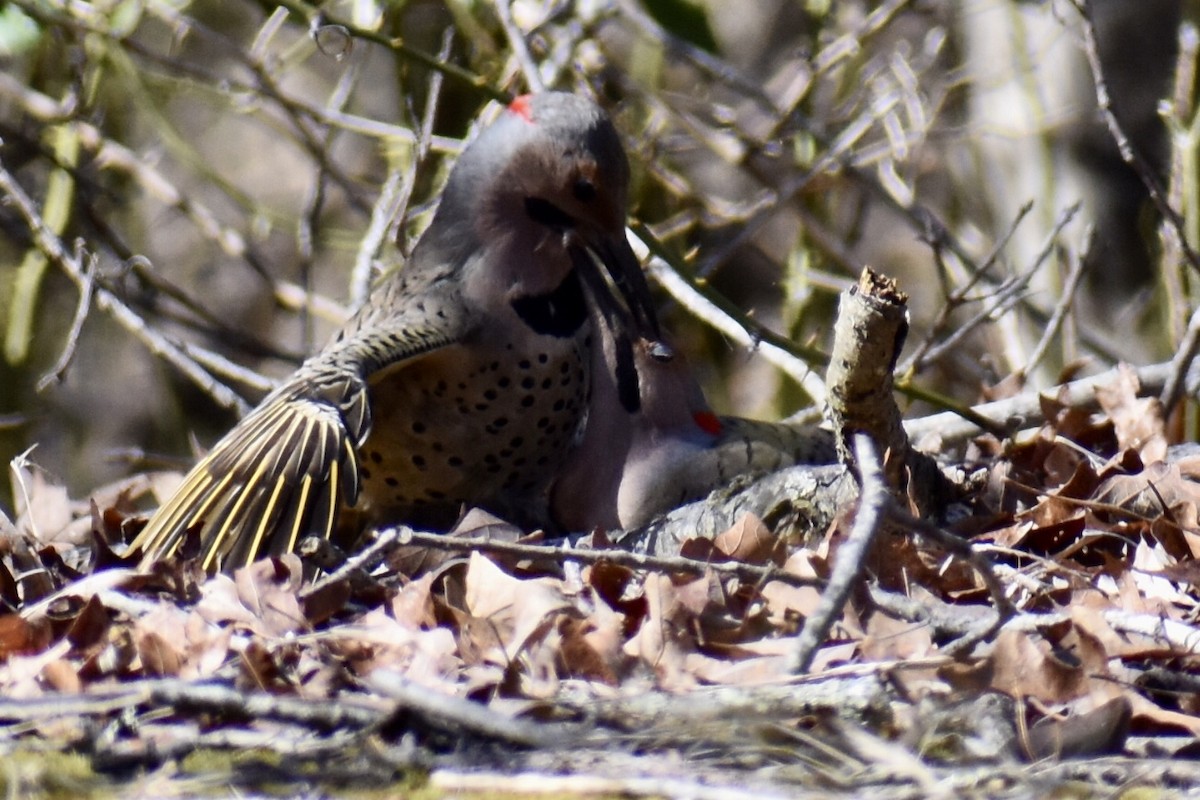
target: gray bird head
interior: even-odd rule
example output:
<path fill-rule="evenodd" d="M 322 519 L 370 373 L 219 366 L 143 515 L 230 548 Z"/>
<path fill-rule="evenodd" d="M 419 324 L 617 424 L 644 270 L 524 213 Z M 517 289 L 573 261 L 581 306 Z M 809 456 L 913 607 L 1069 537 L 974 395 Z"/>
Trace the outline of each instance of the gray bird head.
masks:
<path fill-rule="evenodd" d="M 622 337 L 631 336 L 622 320 L 633 320 L 633 337 L 659 338 L 657 321 L 646 280 L 625 236 L 629 168 L 620 138 L 605 112 L 587 99 L 569 93 L 547 92 L 519 97 L 467 147 L 453 169 L 430 233 L 443 250 L 457 250 L 463 260 L 486 248 L 507 248 L 503 263 L 486 264 L 487 291 L 499 294 L 506 291 L 536 294 L 551 291 L 571 269 L 577 269 L 589 296 Z M 626 310 L 621 309 L 615 297 L 622 298 Z"/>

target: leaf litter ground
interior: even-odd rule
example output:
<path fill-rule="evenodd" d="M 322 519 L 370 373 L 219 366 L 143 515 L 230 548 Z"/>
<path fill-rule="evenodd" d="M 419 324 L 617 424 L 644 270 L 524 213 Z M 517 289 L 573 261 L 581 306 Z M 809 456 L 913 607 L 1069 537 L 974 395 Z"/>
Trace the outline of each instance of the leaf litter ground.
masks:
<path fill-rule="evenodd" d="M 0 746 L 7 755 L 67 751 L 87 764 L 74 794 L 120 789 L 124 796 L 293 794 L 395 786 L 404 779 L 429 791 L 685 796 L 1048 796 L 1067 789 L 1082 797 L 1200 795 L 1196 740 L 1200 733 L 1200 603 L 1200 449 L 1168 446 L 1167 426 L 1130 371 L 1099 393 L 1100 414 L 1044 400 L 1045 426 L 1015 442 L 977 439 L 958 468 L 978 488 L 947 526 L 989 559 L 1019 612 L 998 628 L 987 590 L 968 564 L 900 530 L 882 537 L 868 559 L 866 576 L 807 675 L 789 676 L 785 664 L 799 628 L 814 608 L 854 509 L 811 542 L 796 542 L 749 516 L 713 540 L 686 540 L 679 554 L 692 568 L 641 567 L 605 557 L 597 535 L 593 559 L 566 558 L 555 544 L 473 512 L 446 538 L 394 535 L 375 563 L 349 564 L 316 581 L 297 556 L 262 561 L 231 575 L 207 575 L 185 556 L 138 569 L 123 547 L 145 520 L 138 503 L 168 493 L 178 475 L 146 474 L 97 490 L 82 504 L 33 465 L 13 464 L 18 516 L 3 525 L 0 594 Z M 4 780 L 51 793 L 63 770 L 52 761 Z M 716 567 L 734 562 L 764 567 L 757 581 Z M 954 644 L 990 629 L 990 635 L 965 649 Z"/>

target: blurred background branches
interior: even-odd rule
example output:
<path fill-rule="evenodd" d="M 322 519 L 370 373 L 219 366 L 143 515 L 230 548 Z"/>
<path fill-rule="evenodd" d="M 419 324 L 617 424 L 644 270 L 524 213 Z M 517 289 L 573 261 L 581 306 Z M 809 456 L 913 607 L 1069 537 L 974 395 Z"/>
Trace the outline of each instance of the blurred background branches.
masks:
<path fill-rule="evenodd" d="M 448 167 L 475 119 L 495 113 L 497 102 L 540 85 L 589 93 L 612 109 L 634 165 L 633 228 L 652 253 L 665 319 L 720 409 L 775 419 L 819 403 L 819 382 L 806 378 L 805 362 L 819 373 L 836 296 L 867 263 L 896 278 L 913 299 L 914 321 L 901 368 L 911 383 L 963 405 L 1127 361 L 1147 363 L 1172 357 L 1187 332 L 1196 280 L 1188 261 L 1198 237 L 1195 8 L 1178 0 L 1021 3 L 1014 0 L 764 0 L 750 4 L 706 0 L 414 0 L 388 3 L 123 0 L 8 0 L 0 3 L 0 199 L 0 461 L 25 452 L 81 494 L 124 473 L 189 461 L 189 437 L 207 443 L 323 339 L 381 273 L 396 268 L 426 222 Z M 1120 156 L 1113 121 L 1143 166 Z M 1147 193 L 1148 174 L 1161 184 L 1157 203 Z"/>

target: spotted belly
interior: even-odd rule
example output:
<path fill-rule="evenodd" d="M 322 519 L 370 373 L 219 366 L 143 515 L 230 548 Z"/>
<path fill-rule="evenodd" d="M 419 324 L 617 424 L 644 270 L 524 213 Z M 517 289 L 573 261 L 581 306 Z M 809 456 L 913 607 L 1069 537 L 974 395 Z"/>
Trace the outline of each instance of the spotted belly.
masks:
<path fill-rule="evenodd" d="M 373 430 L 360 450 L 362 491 L 358 505 L 367 519 L 379 524 L 400 522 L 441 531 L 452 526 L 464 507 L 479 506 L 518 524 L 544 524 L 547 487 L 577 440 L 585 416 L 589 390 L 587 342 L 561 338 L 545 348 L 519 351 L 512 345 L 484 352 L 478 347 L 450 347 L 377 376 L 370 383 Z"/>

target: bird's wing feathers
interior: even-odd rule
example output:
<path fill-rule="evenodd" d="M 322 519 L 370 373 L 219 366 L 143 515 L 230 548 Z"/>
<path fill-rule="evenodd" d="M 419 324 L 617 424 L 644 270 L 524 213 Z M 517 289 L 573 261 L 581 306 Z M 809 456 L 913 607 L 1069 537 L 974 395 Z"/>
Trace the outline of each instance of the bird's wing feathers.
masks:
<path fill-rule="evenodd" d="M 191 530 L 199 532 L 204 569 L 245 564 L 262 554 L 290 552 L 304 535 L 317 534 L 328 538 L 335 527 L 339 508 L 354 504 L 359 490 L 358 448 L 370 431 L 371 422 L 366 380 L 371 371 L 405 362 L 461 340 L 467 331 L 466 314 L 430 315 L 415 307 L 406 313 L 353 322 L 353 339 L 340 337 L 305 364 L 226 435 L 188 474 L 176 493 L 155 513 L 130 548 L 141 548 L 147 559 L 174 554 Z M 464 320 L 456 326 L 448 323 L 447 319 Z"/>

